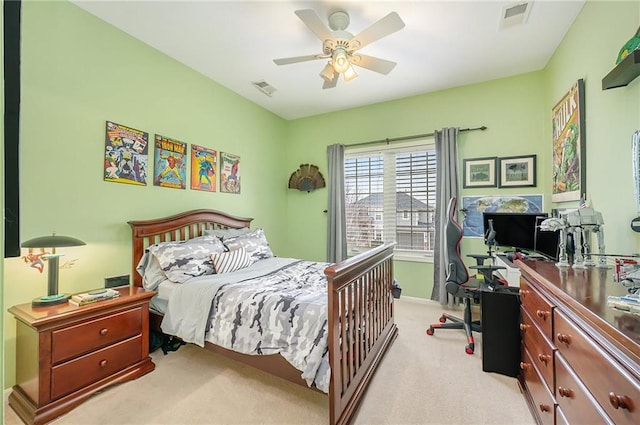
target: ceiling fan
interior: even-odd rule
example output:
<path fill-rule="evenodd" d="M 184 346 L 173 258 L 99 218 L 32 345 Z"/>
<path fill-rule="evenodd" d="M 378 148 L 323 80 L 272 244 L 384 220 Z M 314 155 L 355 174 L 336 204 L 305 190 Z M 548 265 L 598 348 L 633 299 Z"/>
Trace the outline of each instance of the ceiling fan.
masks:
<path fill-rule="evenodd" d="M 342 75 L 346 82 L 358 77 L 352 65 L 362 67 L 386 75 L 395 67 L 396 63 L 391 61 L 370 56 L 359 53 L 358 50 L 369 44 L 395 32 L 403 28 L 405 24 L 396 12 L 392 12 L 376 22 L 355 36 L 346 31 L 350 21 L 349 15 L 344 11 L 335 11 L 328 16 L 328 28 L 322 21 L 314 9 L 303 9 L 294 12 L 322 42 L 322 53 L 318 54 L 286 58 L 275 59 L 274 64 L 283 65 L 319 59 L 330 59 L 319 75 L 324 79 L 323 89 L 336 87 L 340 75 Z"/>

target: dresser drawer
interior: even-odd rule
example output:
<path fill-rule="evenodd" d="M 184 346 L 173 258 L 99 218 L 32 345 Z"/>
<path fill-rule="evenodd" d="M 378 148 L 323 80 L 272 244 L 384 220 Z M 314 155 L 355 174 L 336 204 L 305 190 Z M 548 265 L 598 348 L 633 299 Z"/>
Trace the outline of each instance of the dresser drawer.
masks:
<path fill-rule="evenodd" d="M 556 400 L 564 415 L 568 423 L 574 424 L 587 425 L 614 424 L 601 409 L 592 396 L 586 388 L 564 360 L 562 355 L 557 352 L 555 353 L 556 381 Z"/>
<path fill-rule="evenodd" d="M 56 399 L 113 374 L 143 359 L 142 352 L 142 335 L 134 337 L 59 365 L 52 368 L 51 384 L 52 388 L 52 399 Z"/>
<path fill-rule="evenodd" d="M 555 344 L 559 350 L 594 397 L 616 424 L 621 425 L 640 424 L 640 383 L 620 366 L 617 361 L 594 342 L 582 330 L 577 327 L 561 312 L 555 311 Z"/>
<path fill-rule="evenodd" d="M 56 364 L 81 354 L 89 352 L 125 339 L 140 333 L 142 328 L 143 312 L 141 306 L 133 309 L 117 313 L 52 332 L 52 363 Z"/>
<path fill-rule="evenodd" d="M 521 364 L 522 376 L 533 401 L 533 407 L 537 416 L 542 424 L 547 425 L 554 425 L 554 417 L 555 403 L 552 395 L 541 377 L 539 372 L 534 365 L 531 355 L 525 347 L 523 350 L 523 356 Z"/>
<path fill-rule="evenodd" d="M 531 356 L 531 360 L 536 366 L 551 392 L 553 392 L 555 387 L 554 376 L 554 348 L 551 344 L 548 339 L 544 337 L 540 331 L 534 324 L 534 322 L 528 312 L 523 310 L 521 313 L 521 323 L 520 327 L 522 332 L 523 342 Z"/>
<path fill-rule="evenodd" d="M 553 340 L 553 312 L 554 306 L 535 289 L 529 285 L 526 279 L 522 279 L 521 288 L 519 292 L 522 306 L 522 308 L 528 312 L 535 322 L 543 332 L 543 333 L 549 340 Z"/>

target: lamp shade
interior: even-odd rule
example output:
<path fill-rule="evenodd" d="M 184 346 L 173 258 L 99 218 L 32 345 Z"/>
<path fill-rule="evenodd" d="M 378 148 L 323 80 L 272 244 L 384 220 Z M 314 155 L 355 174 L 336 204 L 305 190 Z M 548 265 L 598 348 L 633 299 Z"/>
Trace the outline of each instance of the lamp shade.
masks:
<path fill-rule="evenodd" d="M 86 245 L 87 244 L 83 241 L 73 237 L 56 235 L 54 232 L 52 235 L 39 237 L 27 240 L 20 245 L 24 248 L 46 248 L 69 247 Z"/>

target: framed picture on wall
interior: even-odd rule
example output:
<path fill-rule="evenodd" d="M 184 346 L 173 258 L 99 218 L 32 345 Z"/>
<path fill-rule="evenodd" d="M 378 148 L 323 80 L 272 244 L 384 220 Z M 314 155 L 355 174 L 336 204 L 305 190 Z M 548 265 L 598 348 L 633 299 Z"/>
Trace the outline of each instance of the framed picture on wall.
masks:
<path fill-rule="evenodd" d="M 240 156 L 228 153 L 221 152 L 220 157 L 220 192 L 225 193 L 229 193 L 240 194 L 241 190 L 240 160 Z"/>
<path fill-rule="evenodd" d="M 552 202 L 577 201 L 586 191 L 586 180 L 585 115 L 584 80 L 579 79 L 556 105 L 552 110 L 552 141 L 553 145 L 552 184 L 552 191 L 551 198 Z"/>
<path fill-rule="evenodd" d="M 499 187 L 531 187 L 536 186 L 536 155 L 529 155 L 527 156 L 519 156 L 499 158 L 499 170 L 500 180 Z"/>
<path fill-rule="evenodd" d="M 479 188 L 496 187 L 497 185 L 496 172 L 496 163 L 497 157 L 486 157 L 482 158 L 463 159 L 463 188 Z"/>

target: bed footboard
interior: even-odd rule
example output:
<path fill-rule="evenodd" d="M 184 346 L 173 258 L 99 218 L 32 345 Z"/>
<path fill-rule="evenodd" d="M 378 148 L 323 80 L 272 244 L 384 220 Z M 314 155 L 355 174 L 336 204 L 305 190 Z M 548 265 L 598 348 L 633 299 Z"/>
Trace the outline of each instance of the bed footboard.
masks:
<path fill-rule="evenodd" d="M 346 424 L 350 422 L 375 370 L 386 351 L 397 335 L 397 328 L 394 322 L 394 309 L 392 293 L 393 285 L 393 251 L 394 243 L 384 245 L 328 267 L 324 270 L 328 278 L 329 326 L 329 359 L 331 370 L 330 392 L 330 424 Z"/>

